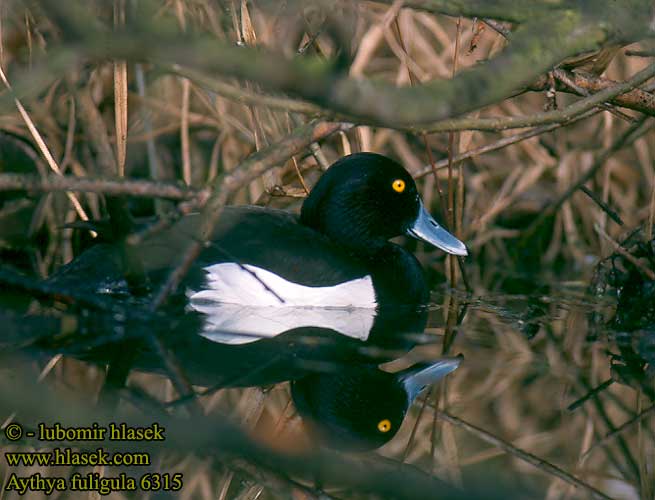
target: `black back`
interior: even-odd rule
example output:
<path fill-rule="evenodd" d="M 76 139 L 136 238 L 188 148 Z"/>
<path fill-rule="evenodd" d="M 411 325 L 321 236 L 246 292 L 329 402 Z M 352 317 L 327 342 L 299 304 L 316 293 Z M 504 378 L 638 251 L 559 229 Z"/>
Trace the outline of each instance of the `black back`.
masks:
<path fill-rule="evenodd" d="M 353 258 L 343 249 L 321 234 L 298 223 L 298 218 L 288 212 L 252 206 L 232 206 L 224 209 L 209 246 L 205 249 L 194 265 L 195 269 L 222 262 L 234 262 L 253 265 L 270 271 L 288 280 L 307 286 L 330 286 L 364 276 L 368 270 L 363 263 Z M 159 233 L 144 244 L 142 249 L 147 258 L 145 264 L 149 272 L 166 271 L 192 240 L 200 220 L 199 215 L 189 215 L 169 230 Z"/>

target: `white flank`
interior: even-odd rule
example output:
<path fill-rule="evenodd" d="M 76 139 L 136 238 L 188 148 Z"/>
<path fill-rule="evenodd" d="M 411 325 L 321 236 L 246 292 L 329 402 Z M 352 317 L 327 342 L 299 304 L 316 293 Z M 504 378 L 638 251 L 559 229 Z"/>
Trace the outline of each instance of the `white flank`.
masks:
<path fill-rule="evenodd" d="M 269 271 L 250 265 L 240 266 L 234 263 L 221 263 L 206 267 L 207 277 L 207 288 L 203 291 L 191 293 L 190 299 L 202 299 L 214 302 L 237 304 L 252 306 L 303 307 L 322 307 L 373 308 L 377 307 L 372 280 L 369 276 L 327 287 L 310 287 L 291 282 Z"/>
<path fill-rule="evenodd" d="M 374 321 L 377 306 L 372 281 L 368 276 L 328 287 L 310 287 L 291 282 L 269 271 L 250 265 L 240 266 L 234 263 L 221 263 L 207 267 L 207 289 L 198 292 L 188 291 L 189 307 L 206 315 L 202 336 L 212 341 L 231 344 L 241 344 L 272 337 L 291 329 L 306 326 L 311 326 L 331 329 L 349 337 L 366 341 Z"/>

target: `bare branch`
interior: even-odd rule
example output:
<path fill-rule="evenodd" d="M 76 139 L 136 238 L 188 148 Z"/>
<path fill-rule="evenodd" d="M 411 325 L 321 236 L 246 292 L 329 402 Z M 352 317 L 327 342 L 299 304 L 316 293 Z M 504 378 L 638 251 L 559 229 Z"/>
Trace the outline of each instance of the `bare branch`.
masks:
<path fill-rule="evenodd" d="M 0 191 L 18 190 L 42 192 L 69 191 L 91 192 L 114 196 L 123 195 L 154 198 L 164 198 L 174 200 L 188 200 L 202 197 L 206 191 L 176 184 L 143 180 L 115 179 L 68 176 L 49 176 L 43 177 L 35 175 L 23 174 L 0 173 Z"/>
<path fill-rule="evenodd" d="M 399 88 L 389 83 L 350 78 L 331 62 L 309 58 L 286 59 L 279 54 L 248 47 L 236 47 L 219 43 L 209 38 L 182 39 L 153 25 L 127 26 L 126 31 L 77 39 L 69 46 L 93 58 L 114 58 L 171 64 L 182 62 L 188 67 L 255 81 L 270 89 L 297 96 L 362 122 L 399 128 L 428 123 L 464 113 L 507 97 L 568 56 L 585 51 L 598 49 L 606 40 L 608 31 L 605 24 L 588 19 L 583 10 L 573 11 L 565 10 L 565 15 L 556 13 L 541 17 L 532 24 L 520 25 L 512 35 L 512 43 L 499 55 L 489 62 L 461 72 L 452 80 L 430 82 L 420 86 Z M 43 2 L 49 11 L 67 11 L 69 2 Z M 633 27 L 634 35 L 643 33 L 642 27 Z M 77 29 L 79 37 L 84 37 L 83 31 Z M 607 4 L 608 16 L 612 8 Z"/>
<path fill-rule="evenodd" d="M 569 121 L 536 127 L 520 133 L 500 139 L 494 142 L 456 155 L 452 160 L 454 164 L 458 163 L 467 159 L 504 148 L 530 138 L 567 126 L 580 120 L 594 115 L 600 112 L 600 110 L 591 110 L 580 115 Z M 427 165 L 414 175 L 416 179 L 431 174 L 433 169 L 432 165 Z M 448 167 L 448 158 L 435 162 L 434 168 L 441 169 Z"/>
<path fill-rule="evenodd" d="M 558 84 L 556 90 L 583 95 L 579 89 L 586 91 L 592 95 L 603 90 L 614 87 L 618 82 L 593 75 L 589 73 L 576 72 L 570 72 L 557 68 L 554 72 Z M 635 88 L 627 92 L 618 95 L 608 100 L 613 104 L 638 111 L 655 117 L 655 96 L 651 93 L 638 88 Z M 544 75 L 528 87 L 532 90 L 541 91 L 546 89 L 548 85 L 547 78 Z M 566 84 L 567 79 L 571 81 L 576 87 L 572 87 Z"/>
<path fill-rule="evenodd" d="M 655 64 L 651 64 L 627 81 L 604 89 L 563 109 L 537 113 L 531 115 L 487 118 L 465 118 L 444 120 L 425 127 L 429 132 L 437 132 L 453 130 L 502 130 L 514 128 L 520 128 L 551 123 L 565 122 L 590 109 L 631 90 L 655 76 Z"/>

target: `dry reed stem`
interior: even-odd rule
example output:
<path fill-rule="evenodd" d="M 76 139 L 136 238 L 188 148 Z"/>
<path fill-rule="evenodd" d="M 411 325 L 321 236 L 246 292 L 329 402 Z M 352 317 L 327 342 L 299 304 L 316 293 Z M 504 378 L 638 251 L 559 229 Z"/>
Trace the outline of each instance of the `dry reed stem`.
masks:
<path fill-rule="evenodd" d="M 114 100 L 116 143 L 117 173 L 119 177 L 123 177 L 125 173 L 125 167 L 127 140 L 128 100 L 128 86 L 127 63 L 124 61 L 115 61 L 113 66 L 114 76 Z M 125 0 L 114 0 L 114 26 L 121 29 L 125 24 L 126 9 Z"/>
<path fill-rule="evenodd" d="M 15 97 L 14 101 L 24 122 L 28 128 L 42 155 L 51 169 L 57 174 L 61 176 L 61 171 L 45 142 L 29 115 L 19 100 Z M 88 217 L 83 207 L 75 195 L 71 193 L 66 193 L 73 206 L 82 220 L 88 220 Z M 11 87 L 1 67 L 0 68 L 0 77 L 8 90 L 11 92 Z"/>
<path fill-rule="evenodd" d="M 449 228 L 454 232 L 457 226 L 454 202 L 455 196 L 455 187 L 453 181 L 453 157 L 458 153 L 459 147 L 459 136 L 453 131 L 448 133 L 448 188 L 447 219 L 449 222 Z M 454 49 L 451 78 L 454 78 L 457 72 L 460 48 L 461 30 L 462 20 L 460 16 L 457 21 L 456 28 Z M 450 284 L 452 288 L 456 288 L 458 275 L 455 262 L 459 259 L 451 254 L 448 258 L 450 275 Z M 434 162 L 431 162 L 434 168 Z"/>

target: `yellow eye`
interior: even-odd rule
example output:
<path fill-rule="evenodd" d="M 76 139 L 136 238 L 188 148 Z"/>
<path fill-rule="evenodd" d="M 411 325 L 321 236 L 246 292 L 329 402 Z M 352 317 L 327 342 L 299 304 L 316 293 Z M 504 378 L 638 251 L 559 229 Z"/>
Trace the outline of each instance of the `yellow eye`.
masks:
<path fill-rule="evenodd" d="M 386 433 L 391 430 L 391 424 L 390 420 L 386 419 L 380 421 L 377 425 L 378 430 L 383 433 Z"/>
<path fill-rule="evenodd" d="M 400 179 L 397 179 L 393 181 L 392 186 L 393 190 L 399 193 L 401 193 L 405 190 L 406 184 L 404 180 Z"/>

